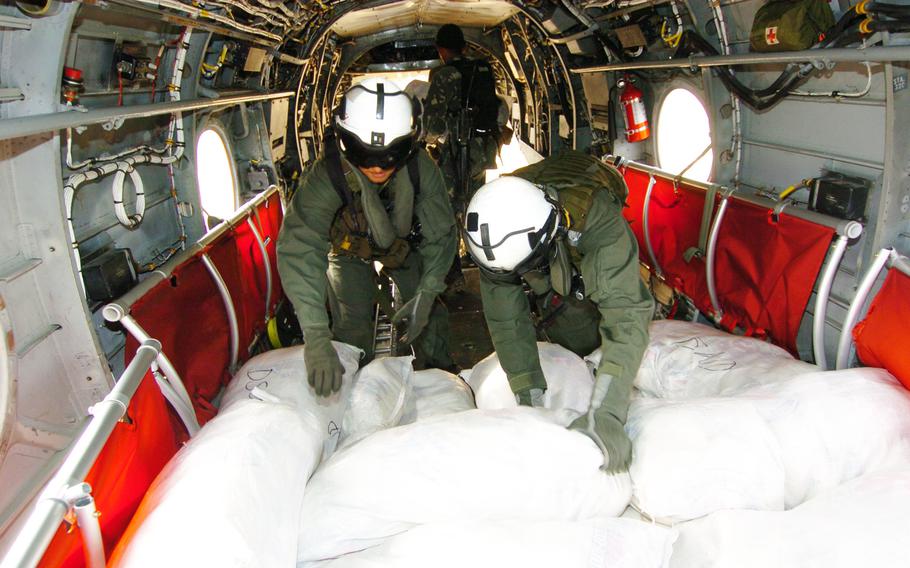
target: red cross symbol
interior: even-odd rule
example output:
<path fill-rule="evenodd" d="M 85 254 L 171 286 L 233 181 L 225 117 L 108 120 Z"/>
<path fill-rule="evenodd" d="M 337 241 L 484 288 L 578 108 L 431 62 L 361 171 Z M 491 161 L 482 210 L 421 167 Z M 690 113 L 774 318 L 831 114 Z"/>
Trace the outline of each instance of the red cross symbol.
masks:
<path fill-rule="evenodd" d="M 780 43 L 777 36 L 777 32 L 778 28 L 776 25 L 772 27 L 767 27 L 765 31 L 765 37 L 767 45 L 775 45 Z"/>

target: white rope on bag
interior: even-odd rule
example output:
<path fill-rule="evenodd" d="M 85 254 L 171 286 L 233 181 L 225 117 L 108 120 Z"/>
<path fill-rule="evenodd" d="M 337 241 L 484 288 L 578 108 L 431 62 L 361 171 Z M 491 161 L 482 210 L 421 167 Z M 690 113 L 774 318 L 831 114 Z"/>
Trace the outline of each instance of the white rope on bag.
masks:
<path fill-rule="evenodd" d="M 119 169 L 115 173 L 112 185 L 112 191 L 115 213 L 119 222 L 129 229 L 134 229 L 141 223 L 145 210 L 145 198 L 143 181 L 136 168 L 130 167 L 127 170 Z M 132 215 L 128 215 L 123 200 L 124 186 L 127 172 L 134 187 L 136 198 L 136 212 Z"/>

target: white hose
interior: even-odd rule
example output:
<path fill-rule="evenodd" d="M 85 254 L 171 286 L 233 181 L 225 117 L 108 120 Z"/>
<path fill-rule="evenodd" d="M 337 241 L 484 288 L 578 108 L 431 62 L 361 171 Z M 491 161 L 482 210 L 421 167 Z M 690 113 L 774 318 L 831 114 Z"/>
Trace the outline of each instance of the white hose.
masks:
<path fill-rule="evenodd" d="M 118 220 L 121 224 L 129 229 L 134 229 L 140 225 L 145 212 L 145 208 L 146 202 L 143 181 L 137 169 L 132 168 L 126 171 L 118 169 L 114 176 L 112 187 L 112 195 L 114 203 L 114 209 Z M 136 206 L 135 213 L 131 215 L 127 214 L 123 198 L 125 181 L 127 173 L 133 185 L 136 197 Z"/>
<path fill-rule="evenodd" d="M 160 8 L 167 8 L 184 12 L 194 18 L 206 18 L 226 25 L 240 31 L 255 35 L 261 36 L 279 43 L 283 41 L 282 36 L 268 32 L 255 27 L 241 24 L 230 18 L 217 14 L 205 9 L 199 8 L 173 0 L 135 0 L 139 3 L 149 5 Z"/>
<path fill-rule="evenodd" d="M 140 155 L 132 156 L 122 160 L 110 161 L 84 171 L 69 176 L 63 190 L 67 224 L 74 261 L 78 275 L 77 280 L 84 297 L 85 291 L 81 275 L 82 268 L 73 221 L 73 204 L 76 192 L 83 183 L 97 180 L 108 175 L 116 174 L 119 179 L 115 179 L 113 190 L 114 194 L 115 212 L 119 221 L 129 228 L 134 228 L 141 219 L 131 221 L 123 209 L 118 211 L 117 202 L 122 201 L 124 174 L 129 173 L 137 191 L 137 214 L 141 216 L 144 212 L 145 206 L 144 190 L 141 179 L 135 169 L 136 165 L 144 163 L 169 166 L 176 162 L 183 156 L 185 141 L 182 113 L 177 112 L 172 115 L 165 148 L 161 150 L 151 149 Z M 168 89 L 170 101 L 179 101 L 183 69 L 192 29 L 187 26 L 180 36 L 178 49 L 175 57 L 173 73 Z M 136 148 L 119 153 L 111 158 L 135 153 Z M 71 164 L 71 136 L 68 140 L 68 152 L 67 161 Z M 169 155 L 162 156 L 165 150 L 169 151 Z"/>

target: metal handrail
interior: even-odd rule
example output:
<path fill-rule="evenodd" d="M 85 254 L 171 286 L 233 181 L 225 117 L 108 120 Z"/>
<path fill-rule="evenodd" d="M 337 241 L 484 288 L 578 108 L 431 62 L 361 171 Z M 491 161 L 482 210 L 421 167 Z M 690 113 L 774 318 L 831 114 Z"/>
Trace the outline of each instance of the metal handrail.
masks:
<path fill-rule="evenodd" d="M 816 212 L 789 206 L 785 214 L 834 229 L 838 236 L 834 250 L 825 267 L 816 297 L 815 318 L 813 325 L 813 347 L 816 363 L 824 370 L 827 366 L 825 354 L 824 325 L 827 303 L 830 297 L 830 290 L 839 265 L 849 240 L 858 238 L 864 230 L 863 225 L 856 221 L 838 219 Z M 623 159 L 620 165 L 650 175 L 649 194 L 653 185 L 653 178 L 658 177 L 677 184 L 682 180 L 688 186 L 708 192 L 720 192 L 724 196 L 715 215 L 709 235 L 708 247 L 705 252 L 706 262 L 706 282 L 712 307 L 718 319 L 723 316 L 716 290 L 714 268 L 717 240 L 719 231 L 729 198 L 733 194 L 730 189 L 716 184 L 683 178 L 649 165 Z M 782 203 L 762 197 L 737 193 L 737 199 L 780 213 Z M 898 269 L 903 261 L 905 273 L 910 274 L 910 262 L 898 256 L 892 262 Z M 647 223 L 643 223 L 648 251 L 656 265 L 656 260 L 649 244 Z M 647 209 L 647 196 L 645 210 Z"/>
<path fill-rule="evenodd" d="M 910 276 L 910 263 L 907 258 L 900 255 L 891 247 L 884 247 L 877 252 L 870 267 L 862 278 L 844 321 L 838 344 L 836 363 L 836 370 L 847 368 L 854 345 L 852 332 L 864 309 L 869 295 L 878 277 L 887 264 L 906 275 Z"/>
<path fill-rule="evenodd" d="M 0 140 L 10 139 L 70 128 L 106 123 L 115 120 L 141 118 L 215 107 L 228 106 L 243 103 L 288 98 L 295 95 L 291 91 L 265 94 L 249 91 L 245 94 L 214 99 L 201 99 L 176 101 L 94 109 L 83 112 L 73 110 L 61 112 L 10 118 L 0 121 Z"/>
<path fill-rule="evenodd" d="M 110 322 L 118 322 L 124 316 L 129 314 L 133 304 L 153 288 L 160 282 L 169 278 L 175 269 L 188 260 L 203 252 L 224 233 L 232 229 L 251 215 L 253 210 L 273 196 L 278 190 L 278 186 L 272 185 L 242 206 L 228 219 L 221 222 L 204 235 L 193 245 L 173 257 L 136 286 L 115 301 L 109 303 L 101 310 L 105 319 Z"/>
<path fill-rule="evenodd" d="M 572 69 L 573 73 L 579 74 L 601 72 L 609 72 L 636 69 L 698 68 L 719 66 L 814 62 L 878 62 L 885 63 L 910 59 L 910 46 L 885 46 L 884 47 L 830 48 L 772 53 L 755 53 L 707 56 L 697 56 L 691 55 L 685 58 L 651 61 L 635 61 Z"/>
<path fill-rule="evenodd" d="M 84 506 L 91 489 L 84 480 L 113 431 L 117 423 L 126 413 L 130 402 L 150 366 L 160 352 L 161 344 L 154 340 L 146 340 L 139 348 L 135 356 L 106 397 L 89 409 L 91 417 L 76 440 L 60 467 L 39 495 L 29 515 L 0 566 L 4 568 L 30 568 L 38 564 L 67 512 L 74 506 Z M 96 544 L 91 553 L 97 556 L 97 540 L 90 540 Z"/>
<path fill-rule="evenodd" d="M 224 234 L 243 222 L 249 219 L 258 206 L 270 199 L 278 190 L 278 186 L 272 185 L 239 208 L 231 217 L 210 230 L 193 245 L 173 257 L 128 292 L 102 309 L 102 315 L 109 322 L 122 324 L 128 333 L 141 343 L 151 338 L 130 314 L 132 305 L 160 282 L 169 278 L 175 269 L 199 254 L 217 286 L 224 302 L 230 328 L 231 368 L 236 367 L 239 354 L 239 326 L 233 301 L 224 281 L 205 253 L 209 246 Z M 156 361 L 167 380 L 161 380 L 159 373 L 155 375 L 162 393 L 181 418 L 190 436 L 196 435 L 200 428 L 190 397 L 178 372 L 165 353 L 161 352 Z"/>
<path fill-rule="evenodd" d="M 787 215 L 798 218 L 831 228 L 839 235 L 845 235 L 852 239 L 858 238 L 863 233 L 863 225 L 856 221 L 840 219 L 810 210 L 791 207 L 787 211 Z M 719 192 L 729 189 L 721 185 L 679 177 L 654 166 L 629 160 L 623 160 L 620 167 L 628 168 L 672 182 L 683 182 L 688 186 L 706 191 L 710 189 Z M 737 193 L 736 199 L 772 210 L 779 202 L 759 196 Z"/>

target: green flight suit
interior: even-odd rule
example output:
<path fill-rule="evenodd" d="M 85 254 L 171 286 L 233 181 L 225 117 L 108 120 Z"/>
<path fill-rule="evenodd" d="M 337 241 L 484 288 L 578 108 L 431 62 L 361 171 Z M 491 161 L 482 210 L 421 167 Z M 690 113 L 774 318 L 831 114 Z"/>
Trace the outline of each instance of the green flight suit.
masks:
<path fill-rule="evenodd" d="M 614 377 L 604 404 L 621 421 L 625 421 L 633 381 L 648 341 L 648 327 L 653 311 L 653 300 L 639 276 L 638 246 L 631 230 L 621 214 L 623 205 L 610 190 L 595 191 L 581 231 L 573 231 L 571 221 L 567 241 L 573 265 L 583 277 L 585 301 L 563 298 L 569 301 L 567 309 L 554 319 L 547 332 L 551 339 L 580 354 L 599 344 L 603 357 L 597 374 L 606 373 Z M 482 276 L 481 287 L 485 317 L 497 353 L 514 392 L 535 388 L 546 388 L 537 350 L 535 328 L 529 316 L 529 304 L 520 284 L 501 283 Z M 585 167 L 600 167 L 594 158 L 575 152 L 565 152 L 519 170 L 513 173 L 536 184 L 553 186 L 560 195 L 570 183 L 602 184 L 603 176 L 593 176 Z M 547 288 L 546 276 L 530 272 L 525 278 L 539 295 Z"/>
<path fill-rule="evenodd" d="M 330 328 L 325 306 L 328 297 L 332 318 L 332 334 L 335 339 L 364 349 L 367 362 L 373 358 L 374 309 L 377 292 L 376 276 L 372 263 L 350 255 L 331 252 L 330 229 L 343 202 L 331 184 L 324 159 L 319 159 L 301 179 L 289 206 L 278 240 L 278 267 L 284 289 L 294 306 L 304 334 L 325 332 Z M 396 282 L 404 302 L 421 292 L 435 297 L 445 289 L 443 281 L 455 253 L 456 233 L 453 214 L 439 169 L 422 149 L 414 159 L 419 159 L 420 186 L 414 209 L 420 228 L 422 239 L 416 249 L 411 251 L 401 267 L 395 269 L 383 268 Z M 448 350 L 448 315 L 444 305 L 436 301 L 428 324 L 414 344 L 419 365 L 447 368 L 454 364 Z M 346 177 L 356 200 L 361 190 L 380 191 L 406 179 L 409 185 L 407 167 L 401 167 L 384 185 L 373 184 L 352 165 Z M 381 194 L 386 205 L 392 201 L 392 196 Z"/>

